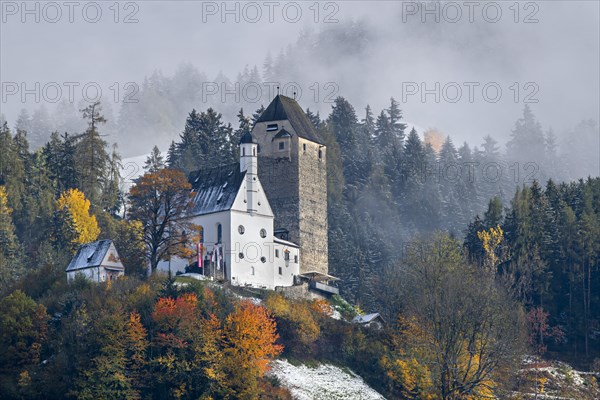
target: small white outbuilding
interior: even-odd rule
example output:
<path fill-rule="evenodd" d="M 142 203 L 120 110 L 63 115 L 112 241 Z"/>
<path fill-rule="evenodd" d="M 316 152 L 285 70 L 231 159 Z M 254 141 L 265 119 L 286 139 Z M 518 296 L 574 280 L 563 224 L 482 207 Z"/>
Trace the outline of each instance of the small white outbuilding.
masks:
<path fill-rule="evenodd" d="M 81 275 L 90 280 L 96 282 L 102 282 L 115 279 L 120 276 L 124 276 L 124 268 L 114 244 L 111 240 L 102 240 L 81 245 L 66 269 L 67 277 L 68 281 L 72 281 L 77 275 Z"/>
<path fill-rule="evenodd" d="M 379 313 L 370 313 L 372 314 L 360 315 L 355 317 L 352 322 L 368 328 L 382 329 L 385 323 L 383 319 Z"/>

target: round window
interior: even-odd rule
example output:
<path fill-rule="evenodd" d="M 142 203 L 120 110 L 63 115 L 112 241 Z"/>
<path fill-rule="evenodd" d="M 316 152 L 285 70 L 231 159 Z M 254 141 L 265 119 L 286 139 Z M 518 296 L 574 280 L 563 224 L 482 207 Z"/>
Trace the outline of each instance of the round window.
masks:
<path fill-rule="evenodd" d="M 238 255 L 238 256 L 240 259 L 244 259 L 244 255 L 243 252 L 240 252 Z"/>
<path fill-rule="evenodd" d="M 266 257 L 262 256 L 264 257 L 260 257 L 262 258 L 260 259 L 262 263 L 266 263 Z"/>
<path fill-rule="evenodd" d="M 260 230 L 260 235 L 262 238 L 266 238 L 267 234 L 266 230 L 264 228 Z"/>
<path fill-rule="evenodd" d="M 245 233 L 245 229 L 243 225 L 239 225 L 238 230 L 239 234 L 243 234 Z"/>

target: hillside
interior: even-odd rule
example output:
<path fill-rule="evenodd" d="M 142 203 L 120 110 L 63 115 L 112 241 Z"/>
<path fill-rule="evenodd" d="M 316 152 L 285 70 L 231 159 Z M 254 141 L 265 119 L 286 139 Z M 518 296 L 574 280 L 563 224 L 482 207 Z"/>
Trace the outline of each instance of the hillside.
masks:
<path fill-rule="evenodd" d="M 600 398 L 600 388 L 597 381 L 600 373 L 583 372 L 575 370 L 569 365 L 564 362 L 543 360 L 538 357 L 526 357 L 518 374 L 518 388 L 510 399 L 532 399 L 581 400 L 594 400 Z"/>
<path fill-rule="evenodd" d="M 380 400 L 385 398 L 368 386 L 361 377 L 346 368 L 342 368 L 327 364 L 320 364 L 312 366 L 300 365 L 296 366 L 285 360 L 276 360 L 271 363 L 272 370 L 270 374 L 278 379 L 281 385 L 289 390 L 294 398 L 300 400 Z"/>

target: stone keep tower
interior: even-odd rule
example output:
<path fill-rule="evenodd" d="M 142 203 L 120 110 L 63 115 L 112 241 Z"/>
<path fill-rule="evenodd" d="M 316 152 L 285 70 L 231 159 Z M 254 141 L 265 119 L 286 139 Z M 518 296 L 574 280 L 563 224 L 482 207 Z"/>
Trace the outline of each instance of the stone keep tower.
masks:
<path fill-rule="evenodd" d="M 252 131 L 252 135 L 258 143 L 259 178 L 263 186 L 275 215 L 275 235 L 279 238 L 297 243 L 300 247 L 301 273 L 313 271 L 328 274 L 328 236 L 326 148 L 318 136 L 312 123 L 295 100 L 279 94 L 269 105 L 257 121 Z"/>

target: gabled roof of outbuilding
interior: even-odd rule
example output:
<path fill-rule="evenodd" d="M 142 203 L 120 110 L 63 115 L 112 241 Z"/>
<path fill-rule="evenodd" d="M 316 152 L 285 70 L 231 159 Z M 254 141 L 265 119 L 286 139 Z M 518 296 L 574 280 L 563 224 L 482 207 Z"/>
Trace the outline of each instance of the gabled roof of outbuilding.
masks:
<path fill-rule="evenodd" d="M 192 186 L 193 198 L 192 200 L 193 204 L 190 211 L 191 216 L 207 214 L 230 210 L 245 176 L 245 172 L 240 172 L 240 168 L 239 163 L 191 172 L 188 178 Z"/>
<path fill-rule="evenodd" d="M 281 95 L 277 95 L 262 114 L 256 122 L 256 123 L 284 120 L 288 120 L 298 136 L 320 144 L 323 144 L 312 123 L 306 114 L 295 100 L 286 96 Z"/>
<path fill-rule="evenodd" d="M 67 267 L 66 272 L 100 266 L 112 243 L 112 240 L 102 240 L 94 242 L 81 245 L 77 251 L 77 252 Z"/>
<path fill-rule="evenodd" d="M 383 323 L 383 319 L 379 313 L 373 313 L 369 314 L 356 316 L 353 320 L 354 323 L 359 323 L 364 324 L 369 323 L 377 319 L 380 319 Z"/>

